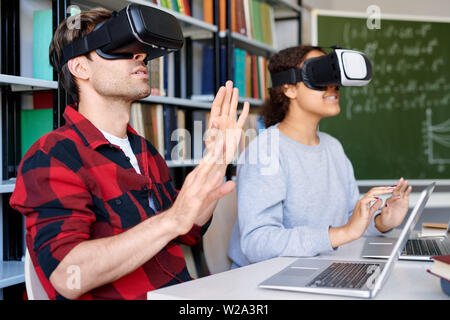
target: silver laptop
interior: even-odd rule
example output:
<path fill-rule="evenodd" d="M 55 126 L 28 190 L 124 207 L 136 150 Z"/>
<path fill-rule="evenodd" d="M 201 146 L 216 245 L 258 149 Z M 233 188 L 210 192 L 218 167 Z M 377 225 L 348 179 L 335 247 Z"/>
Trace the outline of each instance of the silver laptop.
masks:
<path fill-rule="evenodd" d="M 417 238 L 417 234 L 413 234 L 404 246 L 399 259 L 403 260 L 426 261 L 432 260 L 431 257 L 441 255 L 450 255 L 450 237 L 421 238 Z M 387 259 L 390 255 L 395 243 L 397 239 L 388 237 L 367 237 L 362 253 L 362 257 L 367 258 L 374 258 Z M 449 232 L 450 224 L 450 219 L 447 225 L 447 233 Z"/>
<path fill-rule="evenodd" d="M 407 240 L 422 212 L 431 194 L 435 187 L 435 183 L 432 183 L 423 190 L 419 199 L 408 219 L 390 254 L 389 259 L 385 262 L 361 260 L 351 261 L 328 260 L 305 258 L 300 258 L 284 269 L 259 284 L 261 288 L 295 291 L 313 293 L 339 295 L 368 298 L 375 297 L 387 279 Z"/>

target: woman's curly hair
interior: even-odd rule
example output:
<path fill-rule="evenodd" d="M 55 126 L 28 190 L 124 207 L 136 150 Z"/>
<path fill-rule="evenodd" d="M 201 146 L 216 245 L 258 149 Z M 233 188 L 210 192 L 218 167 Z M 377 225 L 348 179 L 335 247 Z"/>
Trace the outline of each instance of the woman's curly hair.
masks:
<path fill-rule="evenodd" d="M 278 86 L 274 88 L 269 88 L 269 97 L 260 108 L 260 114 L 263 120 L 265 127 L 267 128 L 282 121 L 285 117 L 290 104 L 290 100 L 283 92 L 283 86 Z M 312 50 L 318 50 L 324 52 L 322 48 L 314 46 L 304 45 L 292 47 L 281 50 L 270 58 L 268 68 L 270 74 L 273 74 L 297 67 L 305 60 L 305 56 Z"/>

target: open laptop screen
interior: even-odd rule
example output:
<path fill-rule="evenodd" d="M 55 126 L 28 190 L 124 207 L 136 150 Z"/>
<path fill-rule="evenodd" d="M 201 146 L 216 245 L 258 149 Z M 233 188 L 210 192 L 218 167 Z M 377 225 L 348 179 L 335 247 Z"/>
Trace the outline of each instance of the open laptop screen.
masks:
<path fill-rule="evenodd" d="M 385 280 L 387 274 L 389 274 L 391 268 L 393 267 L 394 263 L 398 258 L 410 235 L 418 221 L 429 198 L 435 187 L 435 181 L 429 185 L 422 191 L 421 195 L 409 217 L 403 229 L 394 246 L 387 262 L 380 275 L 376 280 L 372 294 L 374 296 L 377 292 L 382 286 Z"/>

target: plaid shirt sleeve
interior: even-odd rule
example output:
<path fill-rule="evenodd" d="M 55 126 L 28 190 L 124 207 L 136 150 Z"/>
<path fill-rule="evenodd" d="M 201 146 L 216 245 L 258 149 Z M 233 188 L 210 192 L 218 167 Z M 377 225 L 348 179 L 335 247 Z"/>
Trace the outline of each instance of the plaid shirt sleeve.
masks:
<path fill-rule="evenodd" d="M 48 280 L 52 273 L 67 254 L 78 244 L 90 238 L 90 226 L 95 220 L 95 215 L 89 208 L 92 203 L 92 198 L 86 186 L 77 173 L 55 157 L 40 150 L 30 150 L 29 157 L 24 159 L 19 169 L 15 190 L 10 201 L 11 206 L 26 216 L 26 228 L 29 233 L 32 247 L 37 256 L 41 268 Z"/>

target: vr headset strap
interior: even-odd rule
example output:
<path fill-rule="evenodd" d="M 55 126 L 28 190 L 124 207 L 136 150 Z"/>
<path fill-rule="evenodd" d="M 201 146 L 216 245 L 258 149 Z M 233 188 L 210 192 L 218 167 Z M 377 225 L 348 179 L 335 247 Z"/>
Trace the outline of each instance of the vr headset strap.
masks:
<path fill-rule="evenodd" d="M 111 42 L 111 37 L 109 31 L 106 27 L 102 27 L 93 31 L 86 36 L 78 39 L 67 45 L 63 48 L 60 66 L 63 66 L 68 61 L 73 58 L 79 56 L 83 55 L 89 52 L 100 48 Z"/>
<path fill-rule="evenodd" d="M 274 88 L 278 86 L 280 86 L 284 84 L 295 84 L 298 82 L 302 81 L 302 69 L 296 68 L 292 68 L 285 71 L 279 72 L 271 76 L 272 80 L 272 87 Z"/>

